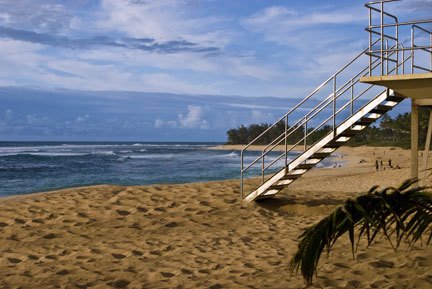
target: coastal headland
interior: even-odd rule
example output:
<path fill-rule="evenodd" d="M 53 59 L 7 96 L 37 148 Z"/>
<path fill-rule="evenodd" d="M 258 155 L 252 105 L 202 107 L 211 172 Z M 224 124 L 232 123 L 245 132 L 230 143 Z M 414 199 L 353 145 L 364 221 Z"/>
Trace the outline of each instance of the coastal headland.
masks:
<path fill-rule="evenodd" d="M 304 229 L 320 219 L 348 198 L 366 191 L 374 185 L 396 186 L 409 177 L 409 151 L 396 148 L 342 147 L 332 159 L 336 163 L 343 163 L 342 167 L 313 169 L 272 200 L 247 204 L 239 201 L 239 180 L 166 185 L 134 186 L 105 185 L 67 189 L 51 192 L 4 198 L 0 200 L 0 288 L 258 288 L 304 288 L 301 276 L 289 276 L 288 263 L 296 249 L 298 237 Z M 329 257 L 323 256 L 320 263 L 317 283 L 323 288 L 432 288 L 432 250 L 418 243 L 409 253 L 403 244 L 397 253 L 382 239 L 378 239 L 368 249 L 362 241 L 354 260 L 348 238 L 340 238 Z M 240 147 L 224 146 L 215 149 L 236 150 Z M 377 160 L 384 163 L 377 171 L 375 164 Z M 249 187 L 256 185 L 256 180 L 250 180 Z"/>

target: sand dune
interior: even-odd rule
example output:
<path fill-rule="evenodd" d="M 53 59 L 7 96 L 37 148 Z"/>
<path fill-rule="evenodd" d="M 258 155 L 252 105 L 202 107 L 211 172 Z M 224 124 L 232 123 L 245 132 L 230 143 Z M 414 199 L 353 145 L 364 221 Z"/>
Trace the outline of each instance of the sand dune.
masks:
<path fill-rule="evenodd" d="M 343 168 L 313 170 L 295 183 L 275 200 L 251 204 L 239 203 L 238 181 L 228 181 L 174 185 L 160 185 L 133 187 L 103 186 L 85 187 L 4 199 L 0 203 L 0 288 L 255 288 L 304 288 L 301 276 L 290 276 L 287 269 L 289 260 L 297 247 L 297 237 L 303 229 L 317 221 L 348 197 L 369 189 L 373 184 L 396 185 L 408 176 L 407 159 L 409 153 L 399 149 L 365 148 L 343 148 L 342 152 L 350 154 L 343 159 L 348 162 Z M 404 246 L 396 253 L 381 239 L 370 248 L 360 247 L 356 261 L 352 258 L 348 239 L 342 239 L 335 247 L 329 258 L 322 258 L 317 282 L 323 288 L 432 288 L 432 249 L 420 245 L 408 252 Z M 372 163 L 375 157 L 384 157 L 384 153 L 403 166 L 400 170 L 385 169 L 376 173 Z M 358 160 L 365 158 L 367 163 L 358 164 Z"/>

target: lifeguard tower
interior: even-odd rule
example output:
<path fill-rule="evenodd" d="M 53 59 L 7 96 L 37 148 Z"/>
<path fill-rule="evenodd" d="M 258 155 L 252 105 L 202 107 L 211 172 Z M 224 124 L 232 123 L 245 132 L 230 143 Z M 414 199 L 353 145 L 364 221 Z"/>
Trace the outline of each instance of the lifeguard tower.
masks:
<path fill-rule="evenodd" d="M 248 201 L 274 196 L 338 149 L 350 139 L 362 131 L 407 98 L 411 100 L 411 177 L 415 178 L 419 177 L 418 150 L 418 106 L 432 106 L 432 20 L 399 21 L 398 17 L 385 11 L 386 6 L 402 0 L 383 0 L 365 3 L 369 13 L 369 22 L 366 30 L 369 34 L 369 46 L 360 53 L 313 91 L 265 131 L 242 149 L 241 156 L 241 198 Z M 261 174 L 261 183 L 254 189 L 245 193 L 244 184 L 246 177 Z M 423 168 L 427 167 L 428 156 L 432 131 L 432 113 L 431 111 L 423 163 Z M 251 146 L 263 143 L 267 144 L 258 156 L 252 152 Z M 280 132 L 282 127 L 283 133 L 275 136 L 274 131 Z M 253 159 L 249 163 L 245 159 Z"/>

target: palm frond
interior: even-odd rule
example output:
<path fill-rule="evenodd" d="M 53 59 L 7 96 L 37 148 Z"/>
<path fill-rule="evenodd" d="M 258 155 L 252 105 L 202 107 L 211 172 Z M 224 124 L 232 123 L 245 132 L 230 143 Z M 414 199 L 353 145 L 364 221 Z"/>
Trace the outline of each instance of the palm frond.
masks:
<path fill-rule="evenodd" d="M 314 274 L 316 274 L 319 260 L 324 249 L 329 253 L 338 238 L 348 232 L 352 251 L 354 257 L 360 238 L 366 237 L 368 246 L 372 244 L 377 235 L 383 235 L 396 252 L 403 239 L 407 240 L 410 248 L 425 234 L 429 234 L 426 244 L 430 243 L 432 239 L 432 194 L 425 192 L 425 187 L 416 187 L 417 180 L 411 179 L 401 184 L 398 188 L 389 187 L 381 190 L 376 186 L 370 189 L 367 193 L 356 198 L 347 200 L 344 205 L 335 209 L 332 213 L 304 231 L 299 238 L 298 250 L 290 262 L 290 272 L 296 272 L 300 271 L 307 285 L 312 284 Z M 355 230 L 358 234 L 356 245 Z"/>

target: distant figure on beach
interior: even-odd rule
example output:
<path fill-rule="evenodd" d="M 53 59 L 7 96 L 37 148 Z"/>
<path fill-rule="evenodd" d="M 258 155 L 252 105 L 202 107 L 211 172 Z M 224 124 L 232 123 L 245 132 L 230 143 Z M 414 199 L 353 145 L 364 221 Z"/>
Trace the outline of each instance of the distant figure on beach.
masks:
<path fill-rule="evenodd" d="M 390 158 L 388 161 L 388 165 L 391 169 L 392 167 L 392 162 Z"/>
<path fill-rule="evenodd" d="M 379 167 L 379 164 L 377 159 L 375 162 L 376 171 L 378 171 Z"/>
<path fill-rule="evenodd" d="M 383 162 L 384 161 L 380 160 L 380 168 L 383 169 Z"/>

